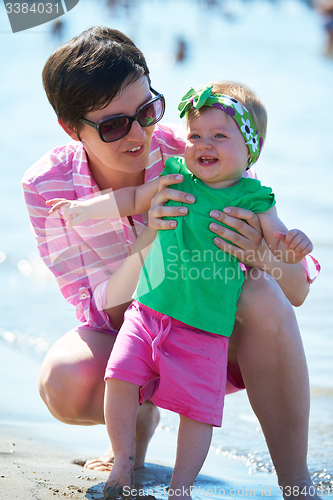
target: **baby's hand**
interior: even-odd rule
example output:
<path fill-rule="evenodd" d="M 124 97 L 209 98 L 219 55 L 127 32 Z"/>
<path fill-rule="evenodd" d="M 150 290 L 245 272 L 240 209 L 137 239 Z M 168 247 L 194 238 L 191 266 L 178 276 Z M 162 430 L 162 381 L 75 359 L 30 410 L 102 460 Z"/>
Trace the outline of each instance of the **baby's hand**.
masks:
<path fill-rule="evenodd" d="M 91 207 L 87 201 L 80 201 L 76 200 L 72 201 L 62 198 L 57 198 L 45 202 L 48 206 L 52 206 L 48 213 L 51 214 L 62 209 L 63 216 L 67 221 L 67 225 L 72 226 L 82 223 L 91 218 Z"/>
<path fill-rule="evenodd" d="M 287 260 L 291 263 L 299 262 L 308 254 L 313 250 L 313 245 L 310 239 L 301 231 L 297 229 L 293 229 L 288 231 L 287 233 L 279 232 L 280 231 L 274 232 L 274 237 L 283 242 L 288 252 L 292 252 L 292 253 Z"/>

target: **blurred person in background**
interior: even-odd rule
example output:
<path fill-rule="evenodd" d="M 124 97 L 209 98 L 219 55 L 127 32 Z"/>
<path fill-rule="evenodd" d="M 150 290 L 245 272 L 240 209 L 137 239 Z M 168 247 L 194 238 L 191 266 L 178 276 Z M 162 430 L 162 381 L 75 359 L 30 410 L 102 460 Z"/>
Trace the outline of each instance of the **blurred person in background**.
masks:
<path fill-rule="evenodd" d="M 325 55 L 330 56 L 328 57 L 333 57 L 333 0 L 322 0 L 324 1 L 319 1 L 315 4 L 318 11 L 323 15 L 324 19 L 324 28 L 326 32 Z"/>

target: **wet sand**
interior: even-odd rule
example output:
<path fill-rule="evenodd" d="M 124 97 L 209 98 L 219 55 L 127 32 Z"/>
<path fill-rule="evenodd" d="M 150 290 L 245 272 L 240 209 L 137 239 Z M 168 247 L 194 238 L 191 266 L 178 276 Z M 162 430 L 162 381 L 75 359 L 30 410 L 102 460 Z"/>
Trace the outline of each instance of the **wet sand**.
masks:
<path fill-rule="evenodd" d="M 88 493 L 92 486 L 105 481 L 105 473 L 92 472 L 70 463 L 72 458 L 69 452 L 41 440 L 28 428 L 24 428 L 24 425 L 18 426 L 2 425 L 0 431 L 1 442 L 0 455 L 1 468 L 0 483 L 1 499 L 18 499 L 27 500 L 63 498 L 79 499 L 86 498 L 102 498 L 102 494 L 95 496 L 91 493 L 88 497 Z"/>
<path fill-rule="evenodd" d="M 38 500 L 60 498 L 102 500 L 103 496 L 102 489 L 107 477 L 108 473 L 99 471 L 91 471 L 72 463 L 73 457 L 71 453 L 60 446 L 42 439 L 28 427 L 2 424 L 0 431 L 1 446 L 0 451 L 0 461 L 1 465 L 0 482 L 1 499 Z M 236 463 L 227 465 L 222 472 L 225 479 L 206 474 L 199 474 L 194 486 L 193 498 L 206 497 L 217 499 L 243 496 L 253 498 L 261 498 L 265 497 L 278 498 L 277 489 L 270 477 L 247 478 L 245 468 Z M 144 496 L 152 495 L 161 499 L 167 499 L 167 489 L 172 473 L 172 467 L 162 464 L 148 462 L 144 468 L 135 473 L 135 487 L 137 495 Z M 160 454 L 163 458 L 163 448 L 160 448 Z M 222 465 L 224 461 L 219 458 L 218 462 Z"/>

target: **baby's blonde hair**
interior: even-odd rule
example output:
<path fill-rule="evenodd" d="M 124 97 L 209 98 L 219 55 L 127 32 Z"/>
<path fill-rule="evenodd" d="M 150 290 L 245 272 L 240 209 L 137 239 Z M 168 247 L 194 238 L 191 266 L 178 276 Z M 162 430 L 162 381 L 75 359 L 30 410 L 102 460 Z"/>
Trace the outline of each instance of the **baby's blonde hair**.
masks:
<path fill-rule="evenodd" d="M 211 82 L 212 87 L 212 93 L 219 94 L 223 94 L 237 99 L 241 104 L 245 106 L 251 115 L 255 124 L 260 132 L 262 136 L 263 141 L 265 141 L 267 126 L 267 112 L 265 107 L 258 96 L 247 86 L 241 83 L 230 81 L 222 81 L 218 82 Z M 188 114 L 187 119 L 188 122 L 200 114 L 200 111 L 204 108 L 198 109 L 192 108 Z"/>

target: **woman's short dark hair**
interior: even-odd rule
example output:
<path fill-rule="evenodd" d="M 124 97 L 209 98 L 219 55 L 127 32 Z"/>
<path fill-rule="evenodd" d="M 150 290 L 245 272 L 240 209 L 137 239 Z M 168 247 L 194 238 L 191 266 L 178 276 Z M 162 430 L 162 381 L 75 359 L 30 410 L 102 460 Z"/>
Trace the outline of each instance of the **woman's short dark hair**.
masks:
<path fill-rule="evenodd" d="M 113 98 L 121 92 L 125 85 L 137 80 L 146 75 L 150 84 L 148 67 L 142 52 L 136 47 L 132 40 L 119 31 L 106 27 L 97 26 L 90 28 L 60 47 L 50 56 L 45 65 L 42 74 L 44 87 L 49 101 L 59 118 L 73 127 L 76 131 L 80 131 L 80 119 L 84 117 L 86 113 L 95 109 L 101 109 L 107 106 Z"/>

